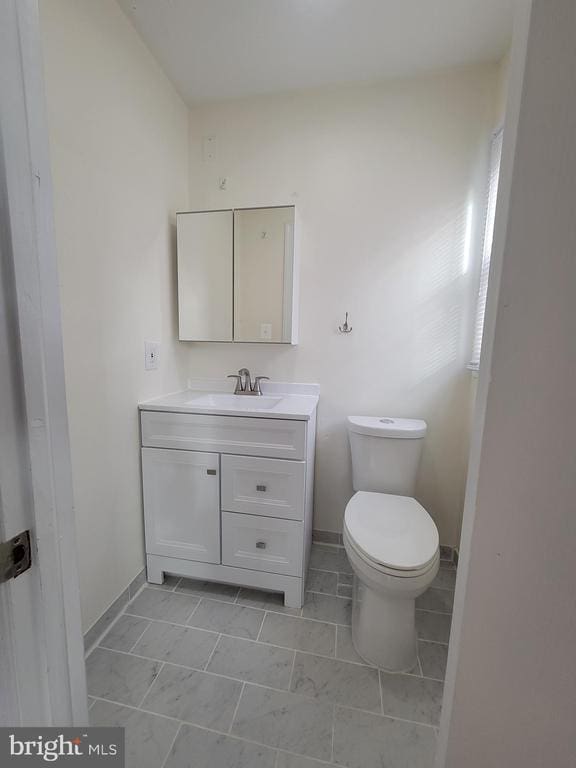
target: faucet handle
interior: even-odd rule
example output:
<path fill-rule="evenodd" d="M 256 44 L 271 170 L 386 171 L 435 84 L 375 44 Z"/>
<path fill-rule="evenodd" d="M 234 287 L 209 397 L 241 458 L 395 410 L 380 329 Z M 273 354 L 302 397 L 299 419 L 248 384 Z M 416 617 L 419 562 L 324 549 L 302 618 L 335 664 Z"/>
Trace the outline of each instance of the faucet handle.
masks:
<path fill-rule="evenodd" d="M 238 393 L 243 391 L 242 386 L 242 376 L 238 374 L 232 374 L 227 376 L 227 378 L 231 378 L 236 379 L 236 384 L 234 392 L 234 394 L 238 394 Z"/>
<path fill-rule="evenodd" d="M 256 376 L 254 380 L 254 385 L 253 383 L 252 390 L 253 392 L 258 395 L 262 395 L 261 387 L 260 386 L 260 382 L 263 380 L 269 380 L 269 377 L 265 376 Z"/>

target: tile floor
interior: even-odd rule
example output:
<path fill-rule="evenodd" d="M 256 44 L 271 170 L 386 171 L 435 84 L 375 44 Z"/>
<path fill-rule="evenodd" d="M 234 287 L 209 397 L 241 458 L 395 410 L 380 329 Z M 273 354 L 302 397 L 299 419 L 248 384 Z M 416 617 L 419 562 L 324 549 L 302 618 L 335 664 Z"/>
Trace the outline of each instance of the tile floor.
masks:
<path fill-rule="evenodd" d="M 455 577 L 454 567 L 445 561 L 433 586 L 418 601 L 419 662 L 411 674 L 390 674 L 365 664 L 355 653 L 351 639 L 351 569 L 342 547 L 315 544 L 312 551 L 306 602 L 302 610 L 284 608 L 281 595 L 167 576 L 164 586 L 146 585 L 135 597 L 86 660 L 92 725 L 120 725 L 126 728 L 127 768 L 320 768 L 328 766 L 351 768 L 431 768 L 433 762 L 446 662 Z"/>

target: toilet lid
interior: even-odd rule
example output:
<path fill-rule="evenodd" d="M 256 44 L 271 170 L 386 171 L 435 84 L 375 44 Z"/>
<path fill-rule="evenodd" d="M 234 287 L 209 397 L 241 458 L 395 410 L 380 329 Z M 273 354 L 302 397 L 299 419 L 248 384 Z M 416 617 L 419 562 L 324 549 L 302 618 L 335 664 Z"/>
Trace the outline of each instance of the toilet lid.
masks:
<path fill-rule="evenodd" d="M 423 568 L 435 558 L 439 545 L 439 535 L 435 524 L 428 512 L 412 497 L 369 492 L 357 492 L 347 505 L 345 513 L 345 525 L 348 533 L 359 551 L 368 559 L 380 565 L 399 570 L 415 570 Z"/>

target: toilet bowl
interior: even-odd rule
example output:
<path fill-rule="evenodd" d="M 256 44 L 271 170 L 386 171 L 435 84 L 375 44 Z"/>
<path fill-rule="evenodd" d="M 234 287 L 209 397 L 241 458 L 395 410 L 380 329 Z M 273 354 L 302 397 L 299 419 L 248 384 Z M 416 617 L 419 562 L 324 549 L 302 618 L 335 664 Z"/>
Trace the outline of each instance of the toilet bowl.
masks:
<path fill-rule="evenodd" d="M 391 671 L 410 671 L 417 663 L 417 637 L 415 625 L 415 601 L 431 584 L 437 574 L 439 566 L 439 544 L 436 526 L 424 508 L 414 498 L 378 493 L 357 492 L 350 501 L 345 511 L 344 545 L 354 573 L 352 624 L 353 642 L 358 653 L 367 662 Z"/>
<path fill-rule="evenodd" d="M 419 420 L 366 417 L 348 417 L 353 467 L 353 482 L 356 492 L 346 507 L 343 533 L 344 545 L 354 573 L 352 620 L 352 636 L 355 649 L 365 661 L 387 670 L 397 672 L 411 670 L 417 663 L 417 636 L 415 624 L 415 600 L 430 586 L 437 574 L 439 566 L 439 538 L 436 525 L 426 510 L 410 494 L 413 490 L 426 424 Z"/>

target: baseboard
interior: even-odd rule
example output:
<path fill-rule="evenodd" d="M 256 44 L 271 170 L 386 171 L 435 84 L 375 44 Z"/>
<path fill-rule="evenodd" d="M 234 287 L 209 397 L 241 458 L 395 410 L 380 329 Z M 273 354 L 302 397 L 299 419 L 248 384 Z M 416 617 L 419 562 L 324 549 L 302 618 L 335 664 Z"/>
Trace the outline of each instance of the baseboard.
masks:
<path fill-rule="evenodd" d="M 144 567 L 132 581 L 112 603 L 109 607 L 84 634 L 84 645 L 85 651 L 88 651 L 100 638 L 108 629 L 113 622 L 146 581 L 146 573 Z"/>
<path fill-rule="evenodd" d="M 332 531 L 327 531 L 315 529 L 312 532 L 312 538 L 313 542 L 319 543 L 323 543 L 339 545 L 343 544 L 342 534 Z"/>
<path fill-rule="evenodd" d="M 444 545 L 440 545 L 440 557 L 442 561 L 448 561 L 451 563 L 457 564 L 458 557 L 457 550 L 455 547 Z"/>

